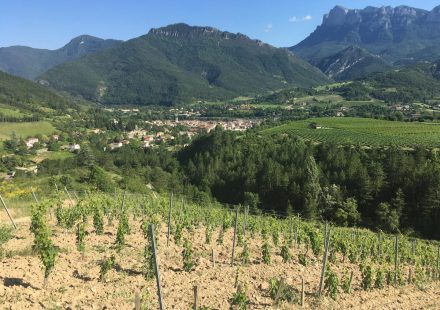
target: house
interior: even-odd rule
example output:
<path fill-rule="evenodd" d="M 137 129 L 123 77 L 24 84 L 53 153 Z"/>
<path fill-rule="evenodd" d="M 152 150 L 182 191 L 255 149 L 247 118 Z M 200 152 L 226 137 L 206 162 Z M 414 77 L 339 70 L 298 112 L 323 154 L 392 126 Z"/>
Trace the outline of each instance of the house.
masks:
<path fill-rule="evenodd" d="M 25 141 L 25 142 L 28 149 L 32 148 L 34 145 L 34 144 L 39 142 L 39 139 L 37 138 L 31 138 Z"/>
<path fill-rule="evenodd" d="M 59 139 L 59 135 L 56 134 L 52 136 L 53 140 L 58 141 Z"/>
<path fill-rule="evenodd" d="M 81 148 L 79 144 L 70 144 L 68 147 L 68 151 L 72 152 L 79 151 Z"/>
<path fill-rule="evenodd" d="M 315 129 L 321 129 L 323 128 L 322 125 L 316 123 L 312 123 L 308 126 L 310 126 L 310 128 Z"/>
<path fill-rule="evenodd" d="M 146 135 L 142 137 L 142 140 L 145 142 L 153 142 L 154 140 L 154 136 L 152 135 Z"/>
<path fill-rule="evenodd" d="M 8 171 L 7 175 L 7 179 L 11 179 L 15 177 L 16 172 L 14 171 Z"/>
<path fill-rule="evenodd" d="M 112 142 L 114 143 L 110 143 L 108 146 L 110 150 L 114 150 L 122 147 L 123 145 L 123 143 L 121 142 Z"/>
<path fill-rule="evenodd" d="M 150 141 L 143 141 L 142 140 L 141 145 L 142 148 L 146 148 L 150 147 Z"/>
<path fill-rule="evenodd" d="M 345 116 L 343 112 L 337 112 L 336 115 L 338 117 L 344 117 Z"/>

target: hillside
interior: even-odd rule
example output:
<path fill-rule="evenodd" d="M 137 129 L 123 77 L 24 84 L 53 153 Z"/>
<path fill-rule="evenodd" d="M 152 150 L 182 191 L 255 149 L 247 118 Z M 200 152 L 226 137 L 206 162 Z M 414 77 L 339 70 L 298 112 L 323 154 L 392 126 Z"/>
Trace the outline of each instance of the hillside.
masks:
<path fill-rule="evenodd" d="M 350 46 L 342 51 L 325 58 L 318 63 L 317 67 L 323 71 L 328 77 L 338 81 L 348 80 L 352 80 L 364 77 L 371 73 L 378 72 L 385 72 L 391 70 L 392 66 L 380 57 L 372 54 L 364 50 L 357 47 Z"/>
<path fill-rule="evenodd" d="M 440 147 L 440 123 L 435 123 L 429 124 L 416 122 L 412 123 L 371 119 L 353 118 L 342 117 L 344 118 L 326 117 L 328 118 L 316 118 L 292 122 L 264 130 L 264 134 L 284 133 L 289 133 L 297 135 L 305 139 L 317 142 L 330 142 L 344 144 L 358 144 L 371 147 L 379 147 L 391 145 L 401 147 L 414 147 L 421 146 L 429 148 L 436 148 Z M 317 124 L 318 129 L 311 126 L 311 124 Z"/>
<path fill-rule="evenodd" d="M 87 35 L 82 35 L 73 39 L 63 47 L 55 50 L 38 49 L 24 46 L 13 46 L 0 48 L 0 70 L 8 73 L 14 75 L 33 80 L 34 79 L 49 69 L 59 64 L 69 61 L 75 60 L 98 51 L 119 45 L 121 41 L 113 40 L 106 40 Z"/>
<path fill-rule="evenodd" d="M 47 88 L 35 83 L 22 78 L 16 77 L 0 71 L 0 104 L 6 105 L 14 108 L 18 108 L 26 110 L 33 111 L 40 109 L 42 107 L 47 107 L 55 109 L 60 109 L 67 106 L 68 102 L 62 97 L 47 89 Z"/>
<path fill-rule="evenodd" d="M 178 203 L 168 214 L 168 197 L 158 196 L 154 193 L 140 196 L 127 193 L 123 199 L 121 193 L 105 195 L 91 191 L 88 196 L 69 200 L 65 194 L 50 195 L 55 204 L 45 199 L 31 217 L 16 218 L 19 228 L 13 231 L 0 226 L 0 243 L 6 256 L 0 261 L 4 279 L 0 284 L 0 288 L 4 293 L 1 300 L 5 307 L 44 309 L 62 308 L 159 309 L 159 301 L 155 278 L 160 275 L 160 290 L 164 309 L 194 309 L 194 287 L 197 287 L 197 309 L 295 309 L 300 307 L 307 309 L 374 309 L 386 305 L 390 308 L 411 309 L 415 300 L 422 309 L 438 309 L 437 258 L 438 245 L 434 242 L 398 235 L 394 236 L 355 228 L 348 229 L 302 220 L 296 217 L 282 218 L 265 215 L 245 214 L 243 208 L 237 210 L 237 220 L 231 211 L 218 204 L 196 203 L 179 196 L 174 200 L 186 202 L 182 206 Z M 320 293 L 319 286 L 321 273 L 325 282 Z M 45 269 L 38 254 L 45 253 Z M 398 252 L 394 250 L 393 240 L 398 240 Z M 1 213 L 1 219 L 7 221 L 6 215 Z M 157 256 L 151 256 L 157 247 Z M 45 247 L 37 246 L 45 242 Z M 57 220 L 51 214 L 55 212 Z"/>
<path fill-rule="evenodd" d="M 324 16 L 322 24 L 308 37 L 297 45 L 290 48 L 293 52 L 314 64 L 318 64 L 321 60 L 334 54 L 352 45 L 361 47 L 372 53 L 380 56 L 390 62 L 412 62 L 420 60 L 434 60 L 440 57 L 440 6 L 430 11 L 403 6 L 393 7 L 369 7 L 359 10 L 352 10 L 337 6 Z"/>
<path fill-rule="evenodd" d="M 146 35 L 125 42 L 116 48 L 103 51 L 76 61 L 63 64 L 52 69 L 40 77 L 54 87 L 88 99 L 108 104 L 163 104 L 167 105 L 189 100 L 216 100 L 264 92 L 268 90 L 280 89 L 290 85 L 297 86 L 311 86 L 327 82 L 327 78 L 318 70 L 284 49 L 275 48 L 256 40 L 252 40 L 244 35 L 225 32 L 209 27 L 192 27 L 185 24 L 175 24 L 163 28 L 153 29 Z"/>

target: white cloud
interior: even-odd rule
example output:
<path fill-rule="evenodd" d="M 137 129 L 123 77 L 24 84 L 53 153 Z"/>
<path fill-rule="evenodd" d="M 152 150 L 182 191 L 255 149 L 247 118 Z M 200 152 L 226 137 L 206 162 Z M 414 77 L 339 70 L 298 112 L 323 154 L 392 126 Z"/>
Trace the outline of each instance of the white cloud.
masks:
<path fill-rule="evenodd" d="M 298 20 L 299 19 L 295 16 L 293 16 L 289 18 L 289 22 L 297 22 Z"/>
<path fill-rule="evenodd" d="M 267 24 L 264 30 L 266 33 L 270 32 L 273 28 L 273 26 L 270 22 L 269 24 Z"/>
<path fill-rule="evenodd" d="M 288 21 L 293 23 L 298 22 L 304 21 L 302 22 L 304 22 L 312 20 L 312 16 L 311 15 L 307 15 L 302 17 L 293 16 L 288 19 Z"/>

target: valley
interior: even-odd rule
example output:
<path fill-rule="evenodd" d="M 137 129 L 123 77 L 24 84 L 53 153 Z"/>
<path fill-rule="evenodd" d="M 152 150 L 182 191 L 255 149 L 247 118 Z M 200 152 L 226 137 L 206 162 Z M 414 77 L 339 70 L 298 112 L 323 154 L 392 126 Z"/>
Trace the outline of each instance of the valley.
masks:
<path fill-rule="evenodd" d="M 0 306 L 9 309 L 158 309 L 161 295 L 166 308 L 207 310 L 212 309 L 439 309 L 440 253 L 440 36 L 440 7 L 429 10 L 404 6 L 356 9 L 335 6 L 309 36 L 291 48 L 275 47 L 260 40 L 218 28 L 177 23 L 153 28 L 128 40 L 104 39 L 89 35 L 76 36 L 61 48 L 47 49 L 18 46 L 0 47 L 0 263 Z M 289 18 L 289 24 L 310 21 L 313 16 Z M 265 29 L 267 37 L 277 30 L 277 23 Z"/>

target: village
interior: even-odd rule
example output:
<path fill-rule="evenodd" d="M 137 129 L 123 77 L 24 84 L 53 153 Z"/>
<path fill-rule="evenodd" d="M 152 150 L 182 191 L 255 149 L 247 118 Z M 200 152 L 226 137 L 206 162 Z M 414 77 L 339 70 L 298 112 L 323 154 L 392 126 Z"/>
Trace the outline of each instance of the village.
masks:
<path fill-rule="evenodd" d="M 172 148 L 178 147 L 179 148 L 187 146 L 196 135 L 203 133 L 209 133 L 218 126 L 228 131 L 244 131 L 260 124 L 260 120 L 239 119 L 223 120 L 179 120 L 177 116 L 174 120 L 163 120 L 145 121 L 144 129 L 137 126 L 134 130 L 128 131 L 116 136 L 114 132 L 108 131 L 98 128 L 91 129 L 81 135 L 76 134 L 72 137 L 56 134 L 49 136 L 38 136 L 17 140 L 15 152 L 18 152 L 30 159 L 1 174 L 0 178 L 9 179 L 14 178 L 17 173 L 32 174 L 37 174 L 40 161 L 44 159 L 56 156 L 60 156 L 65 157 L 71 154 L 80 152 L 87 136 L 92 135 L 104 135 L 104 141 L 108 142 L 102 145 L 102 150 L 109 152 L 119 149 L 126 145 L 130 145 L 142 149 L 156 147 L 163 145 Z M 2 158 L 6 158 L 13 155 L 3 155 Z"/>

